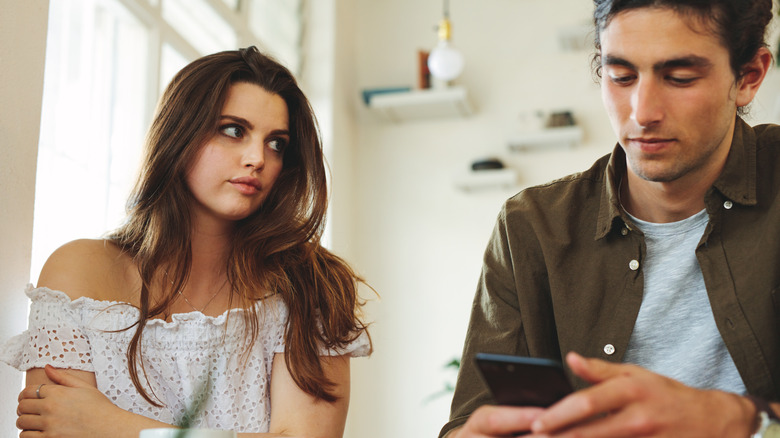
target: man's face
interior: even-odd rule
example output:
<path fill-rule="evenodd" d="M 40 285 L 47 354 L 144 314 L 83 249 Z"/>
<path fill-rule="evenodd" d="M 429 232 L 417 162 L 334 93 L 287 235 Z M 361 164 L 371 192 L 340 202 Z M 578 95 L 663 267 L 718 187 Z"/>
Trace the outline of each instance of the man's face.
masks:
<path fill-rule="evenodd" d="M 601 33 L 603 77 L 602 82 L 602 97 L 613 127 L 627 156 L 628 171 L 645 180 L 665 183 L 719 174 L 728 152 L 734 130 L 736 111 L 736 81 L 729 62 L 729 53 L 717 37 L 695 20 L 663 8 L 643 8 L 618 13 Z"/>

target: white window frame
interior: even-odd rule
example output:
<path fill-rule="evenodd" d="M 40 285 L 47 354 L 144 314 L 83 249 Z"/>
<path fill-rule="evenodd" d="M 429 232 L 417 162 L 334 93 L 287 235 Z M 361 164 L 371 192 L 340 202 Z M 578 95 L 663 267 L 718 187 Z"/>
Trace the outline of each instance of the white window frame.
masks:
<path fill-rule="evenodd" d="M 287 65 L 295 75 L 299 75 L 302 62 L 303 50 L 302 46 L 303 20 L 305 0 L 236 0 L 236 10 L 232 9 L 224 0 L 202 0 L 215 12 L 235 31 L 237 47 L 225 47 L 225 50 L 255 45 L 262 51 L 269 53 Z M 171 78 L 163 78 L 162 66 L 163 46 L 168 45 L 189 60 L 194 60 L 208 53 L 202 53 L 173 27 L 165 18 L 163 12 L 164 2 L 172 0 L 114 0 L 136 18 L 148 31 L 146 82 L 143 114 L 138 114 L 142 126 L 147 129 L 164 86 L 161 82 L 167 82 Z M 282 50 L 288 57 L 287 62 L 276 54 L 272 48 L 265 45 L 253 31 L 250 21 L 252 4 L 266 8 L 273 13 L 292 15 L 284 18 L 287 23 L 293 23 L 293 27 L 287 29 L 298 38 Z M 30 275 L 33 282 L 36 282 L 39 272 L 52 249 L 64 243 L 72 233 L 63 232 L 63 242 L 39 242 L 33 238 L 33 251 Z M 46 218 L 40 222 L 36 221 L 36 227 L 61 229 L 69 225 L 58 222 L 59 218 Z M 37 190 L 46 190 L 47 185 L 58 184 L 44 179 L 36 181 Z M 103 230 L 94 230 L 94 236 L 102 235 L 118 224 L 106 223 Z M 77 139 L 56 140 L 66 144 Z M 123 199 L 115 204 L 124 205 Z M 138 144 L 136 148 L 141 149 L 144 144 Z M 42 130 L 50 128 L 47 126 L 41 126 Z M 135 167 L 133 163 L 127 165 Z"/>

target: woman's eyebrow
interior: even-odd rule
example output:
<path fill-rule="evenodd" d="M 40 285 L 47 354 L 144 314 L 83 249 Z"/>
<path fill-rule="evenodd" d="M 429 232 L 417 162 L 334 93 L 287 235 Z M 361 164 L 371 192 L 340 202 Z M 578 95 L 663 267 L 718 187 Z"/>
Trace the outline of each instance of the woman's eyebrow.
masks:
<path fill-rule="evenodd" d="M 277 130 L 274 130 L 269 133 L 269 135 L 281 136 L 285 136 L 289 137 L 290 135 L 290 131 L 285 129 L 281 129 Z"/>
<path fill-rule="evenodd" d="M 220 116 L 220 121 L 227 119 L 237 122 L 245 126 L 250 129 L 254 129 L 254 125 L 247 120 L 238 116 L 228 115 L 224 114 Z"/>

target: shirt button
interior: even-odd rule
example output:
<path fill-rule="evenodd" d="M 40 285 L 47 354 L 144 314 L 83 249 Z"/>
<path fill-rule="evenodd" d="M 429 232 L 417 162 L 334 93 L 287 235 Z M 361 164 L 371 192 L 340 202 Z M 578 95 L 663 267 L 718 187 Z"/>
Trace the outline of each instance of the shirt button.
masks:
<path fill-rule="evenodd" d="M 615 352 L 615 347 L 611 344 L 606 344 L 603 349 L 604 353 L 608 355 L 613 355 Z"/>
<path fill-rule="evenodd" d="M 726 200 L 723 205 L 726 210 L 730 209 L 734 206 L 733 205 L 732 201 Z"/>
<path fill-rule="evenodd" d="M 628 234 L 628 230 L 627 228 L 623 228 L 622 230 L 621 228 L 621 235 L 626 236 Z"/>
<path fill-rule="evenodd" d="M 629 268 L 633 271 L 636 271 L 639 267 L 639 262 L 636 260 L 631 260 L 629 264 Z"/>

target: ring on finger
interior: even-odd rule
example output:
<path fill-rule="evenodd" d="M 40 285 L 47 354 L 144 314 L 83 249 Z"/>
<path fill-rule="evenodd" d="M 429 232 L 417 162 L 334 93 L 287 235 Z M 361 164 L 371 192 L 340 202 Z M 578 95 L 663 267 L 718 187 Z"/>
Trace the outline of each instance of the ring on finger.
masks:
<path fill-rule="evenodd" d="M 40 393 L 41 387 L 45 385 L 43 383 L 39 385 L 35 392 L 38 399 L 42 399 L 43 398 Z"/>

